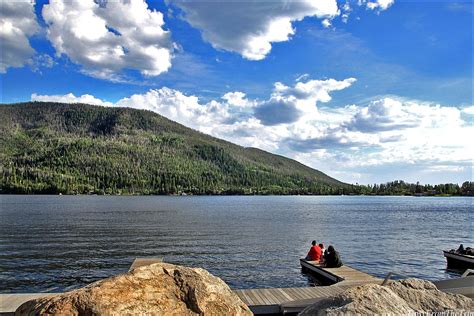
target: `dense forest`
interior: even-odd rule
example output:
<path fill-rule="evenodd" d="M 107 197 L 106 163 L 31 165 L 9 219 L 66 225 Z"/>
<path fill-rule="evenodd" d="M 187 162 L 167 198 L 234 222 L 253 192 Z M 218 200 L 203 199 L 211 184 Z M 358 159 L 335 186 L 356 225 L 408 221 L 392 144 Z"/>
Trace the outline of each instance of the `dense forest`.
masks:
<path fill-rule="evenodd" d="M 465 195 L 473 193 L 473 182 L 467 182 L 460 187 L 455 184 L 432 186 L 408 184 L 401 181 L 371 186 L 351 185 L 340 182 L 315 169 L 310 168 L 290 159 L 253 148 L 245 148 L 201 133 L 169 120 L 153 112 L 123 108 L 108 108 L 89 105 L 33 102 L 17 104 L 0 105 L 0 193 L 87 194 L 319 194 L 429 195 L 441 194 L 454 195 Z"/>
<path fill-rule="evenodd" d="M 428 184 L 422 185 L 418 183 L 415 184 L 411 183 L 407 183 L 401 180 L 386 183 L 370 185 L 367 186 L 361 185 L 352 186 L 352 191 L 354 194 L 373 195 L 400 195 L 423 196 L 458 196 L 465 195 L 474 196 L 474 182 L 465 181 L 461 186 L 452 183 L 432 185 Z"/>

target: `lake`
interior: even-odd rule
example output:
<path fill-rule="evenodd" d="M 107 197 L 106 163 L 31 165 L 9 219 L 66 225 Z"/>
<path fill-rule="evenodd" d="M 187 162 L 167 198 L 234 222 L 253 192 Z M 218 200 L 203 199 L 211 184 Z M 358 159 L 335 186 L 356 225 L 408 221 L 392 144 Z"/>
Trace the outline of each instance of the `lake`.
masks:
<path fill-rule="evenodd" d="M 442 249 L 458 248 L 460 242 L 467 246 L 473 246 L 473 197 L 376 197 L 354 196 L 188 196 L 182 197 L 160 196 L 27 196 L 1 195 L 0 200 L 0 292 L 23 292 L 64 291 L 126 271 L 135 257 L 163 257 L 166 262 L 204 268 L 223 279 L 233 288 L 287 287 L 307 286 L 313 281 L 300 271 L 299 258 L 305 256 L 313 239 L 326 245 L 333 244 L 340 253 L 344 262 L 363 271 L 382 277 L 391 271 L 406 275 L 434 280 L 453 277 L 446 270 Z"/>

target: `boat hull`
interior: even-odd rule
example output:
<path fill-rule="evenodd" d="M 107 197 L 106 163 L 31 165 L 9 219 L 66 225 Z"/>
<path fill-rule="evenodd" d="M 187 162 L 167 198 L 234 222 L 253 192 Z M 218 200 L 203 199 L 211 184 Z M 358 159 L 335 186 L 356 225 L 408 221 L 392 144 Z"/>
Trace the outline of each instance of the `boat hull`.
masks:
<path fill-rule="evenodd" d="M 444 251 L 444 255 L 447 261 L 447 268 L 449 269 L 462 270 L 470 269 L 474 269 L 474 256 L 463 255 L 461 254 L 457 254 L 453 252 Z"/>

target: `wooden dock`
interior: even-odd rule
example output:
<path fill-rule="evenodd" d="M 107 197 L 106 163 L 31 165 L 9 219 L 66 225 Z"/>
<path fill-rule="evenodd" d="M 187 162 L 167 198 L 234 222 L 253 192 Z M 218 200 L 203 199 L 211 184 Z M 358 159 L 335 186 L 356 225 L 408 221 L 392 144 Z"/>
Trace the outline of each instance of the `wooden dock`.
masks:
<path fill-rule="evenodd" d="M 253 289 L 233 290 L 251 310 L 255 314 L 275 314 L 296 313 L 313 304 L 317 301 L 340 293 L 351 287 L 371 283 L 381 284 L 383 280 L 366 273 L 350 267 L 346 265 L 338 268 L 324 268 L 320 266 L 318 262 L 301 259 L 300 262 L 303 270 L 310 273 L 326 286 L 290 288 Z"/>
<path fill-rule="evenodd" d="M 315 261 L 309 261 L 304 259 L 300 259 L 300 263 L 303 270 L 309 273 L 319 280 L 322 284 L 329 285 L 337 284 L 338 286 L 347 287 L 355 286 L 364 284 L 371 283 L 381 284 L 383 280 L 361 271 L 346 265 L 336 268 L 327 268 L 321 267 L 319 263 Z"/>
<path fill-rule="evenodd" d="M 251 310 L 255 315 L 274 314 L 295 313 L 314 303 L 318 300 L 338 294 L 344 291 L 343 288 L 336 286 L 323 286 L 319 287 L 280 288 L 256 289 L 249 289 L 233 290 L 239 297 Z"/>
<path fill-rule="evenodd" d="M 54 295 L 58 293 L 13 293 L 9 294 L 0 294 L 0 315 L 4 316 L 9 315 L 14 315 L 15 310 L 22 304 L 25 302 L 42 297 Z"/>

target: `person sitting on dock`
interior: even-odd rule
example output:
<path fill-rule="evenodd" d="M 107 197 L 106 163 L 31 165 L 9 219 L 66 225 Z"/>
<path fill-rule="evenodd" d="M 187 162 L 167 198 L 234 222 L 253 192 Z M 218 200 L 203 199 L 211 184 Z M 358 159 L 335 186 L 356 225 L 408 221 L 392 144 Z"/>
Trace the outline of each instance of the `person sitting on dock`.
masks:
<path fill-rule="evenodd" d="M 309 251 L 305 259 L 309 261 L 320 261 L 321 255 L 321 249 L 317 244 L 315 240 L 312 241 L 312 246 Z"/>
<path fill-rule="evenodd" d="M 321 250 L 321 256 L 323 257 L 326 253 L 327 251 L 324 247 L 323 243 L 319 243 L 319 246 Z"/>
<path fill-rule="evenodd" d="M 324 257 L 327 253 L 327 251 L 324 247 L 323 243 L 319 243 L 319 248 L 320 246 L 321 252 L 320 263 L 323 264 L 324 262 Z"/>
<path fill-rule="evenodd" d="M 341 267 L 343 264 L 340 258 L 339 254 L 334 248 L 332 245 L 330 245 L 327 250 L 327 252 L 324 258 L 324 267 L 329 268 Z"/>

